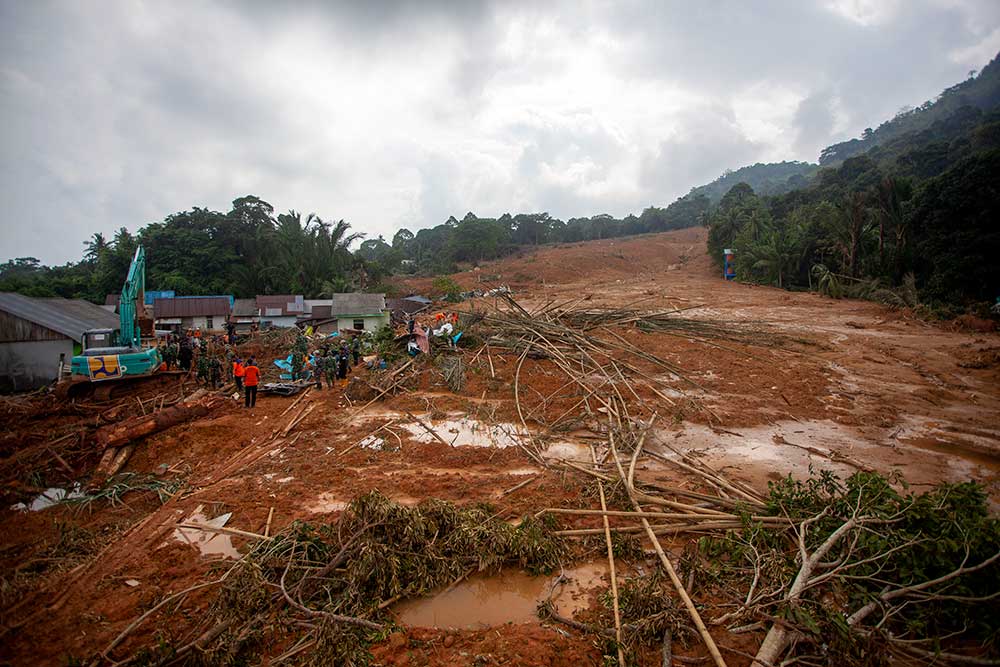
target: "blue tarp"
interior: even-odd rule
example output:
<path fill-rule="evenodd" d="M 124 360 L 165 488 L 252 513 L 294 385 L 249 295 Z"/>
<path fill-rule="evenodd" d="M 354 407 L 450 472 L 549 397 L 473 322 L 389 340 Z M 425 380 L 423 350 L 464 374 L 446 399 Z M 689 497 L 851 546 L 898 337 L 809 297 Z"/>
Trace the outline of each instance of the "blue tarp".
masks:
<path fill-rule="evenodd" d="M 274 365 L 287 372 L 280 374 L 279 377 L 284 380 L 292 380 L 292 356 L 290 353 L 285 359 L 274 359 Z M 297 379 L 310 379 L 313 375 L 311 370 L 304 369 L 302 373 L 302 377 Z M 315 354 L 311 354 L 306 360 L 314 366 L 315 366 Z"/>

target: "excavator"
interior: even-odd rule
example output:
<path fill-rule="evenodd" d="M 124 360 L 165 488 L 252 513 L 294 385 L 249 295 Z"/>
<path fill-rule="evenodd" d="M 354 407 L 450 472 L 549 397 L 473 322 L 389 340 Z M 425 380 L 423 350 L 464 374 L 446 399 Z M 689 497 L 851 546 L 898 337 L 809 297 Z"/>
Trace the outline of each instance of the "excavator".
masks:
<path fill-rule="evenodd" d="M 145 272 L 145 255 L 143 247 L 139 246 L 136 250 L 120 295 L 119 308 L 120 325 L 118 329 L 92 329 L 84 332 L 82 342 L 82 353 L 73 357 L 71 368 L 72 378 L 60 388 L 66 397 L 90 393 L 106 398 L 110 397 L 113 390 L 130 381 L 143 380 L 159 372 L 164 361 L 156 345 L 143 349 L 142 344 L 139 314 L 144 306 Z M 95 388 L 98 383 L 103 383 L 99 388 Z"/>

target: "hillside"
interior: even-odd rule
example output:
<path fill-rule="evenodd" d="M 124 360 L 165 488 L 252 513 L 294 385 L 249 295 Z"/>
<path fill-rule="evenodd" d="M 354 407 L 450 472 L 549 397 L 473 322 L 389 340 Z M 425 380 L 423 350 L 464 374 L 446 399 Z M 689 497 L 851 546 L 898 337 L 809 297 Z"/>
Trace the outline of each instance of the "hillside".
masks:
<path fill-rule="evenodd" d="M 821 166 L 832 166 L 852 156 L 860 154 L 900 136 L 926 129 L 936 122 L 944 120 L 965 106 L 986 111 L 1000 106 L 1000 54 L 976 75 L 945 90 L 934 100 L 925 102 L 916 108 L 903 110 L 892 119 L 883 123 L 873 130 L 867 128 L 861 137 L 831 145 L 822 151 L 819 160 Z"/>
<path fill-rule="evenodd" d="M 794 161 L 784 161 L 779 163 L 759 163 L 726 172 L 720 177 L 708 184 L 692 188 L 689 197 L 706 196 L 713 204 L 717 204 L 732 187 L 739 183 L 747 183 L 760 195 L 773 195 L 780 194 L 807 186 L 820 167 L 816 164 Z"/>

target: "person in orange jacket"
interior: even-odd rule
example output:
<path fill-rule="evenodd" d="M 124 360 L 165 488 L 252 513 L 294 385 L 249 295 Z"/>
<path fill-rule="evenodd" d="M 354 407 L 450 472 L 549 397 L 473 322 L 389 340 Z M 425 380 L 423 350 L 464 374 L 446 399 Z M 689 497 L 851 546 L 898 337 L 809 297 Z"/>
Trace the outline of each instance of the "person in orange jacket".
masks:
<path fill-rule="evenodd" d="M 245 367 L 240 358 L 236 357 L 233 361 L 233 366 L 232 370 L 237 392 L 243 392 L 243 384 L 245 373 Z"/>
<path fill-rule="evenodd" d="M 257 392 L 260 376 L 260 369 L 256 366 L 254 358 L 250 357 L 244 368 L 245 408 L 255 408 Z"/>

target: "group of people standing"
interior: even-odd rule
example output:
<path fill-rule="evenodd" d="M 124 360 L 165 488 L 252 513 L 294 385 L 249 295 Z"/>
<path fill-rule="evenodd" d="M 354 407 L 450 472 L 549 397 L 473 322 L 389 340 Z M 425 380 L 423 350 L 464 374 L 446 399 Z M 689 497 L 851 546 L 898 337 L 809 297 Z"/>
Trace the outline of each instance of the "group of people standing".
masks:
<path fill-rule="evenodd" d="M 234 381 L 237 391 L 244 393 L 244 407 L 248 409 L 255 407 L 257 394 L 261 373 L 259 368 L 256 364 L 254 357 L 250 356 L 245 362 L 238 357 L 234 357 L 232 364 L 232 372 Z"/>
<path fill-rule="evenodd" d="M 353 366 L 360 364 L 362 344 L 360 338 L 355 336 L 350 342 L 343 340 L 338 348 L 326 346 L 317 351 L 314 358 L 315 362 L 315 376 L 317 388 L 322 389 L 322 379 L 326 378 L 328 388 L 334 388 L 336 380 L 346 380 L 353 358 Z"/>
<path fill-rule="evenodd" d="M 166 370 L 177 368 L 189 373 L 194 369 L 199 383 L 204 383 L 216 389 L 222 386 L 224 369 L 222 348 L 226 348 L 223 356 L 228 360 L 231 376 L 237 392 L 244 393 L 244 407 L 248 409 L 255 407 L 261 372 L 252 355 L 245 360 L 235 355 L 234 348 L 226 343 L 233 340 L 234 333 L 231 329 L 226 337 L 203 338 L 199 330 L 180 334 L 172 334 L 159 346 Z M 314 375 L 317 387 L 321 389 L 324 376 L 329 388 L 333 388 L 337 380 L 346 380 L 350 368 L 360 363 L 362 352 L 362 340 L 355 335 L 350 341 L 343 339 L 338 347 L 325 345 L 314 353 Z M 306 375 L 303 371 L 308 362 L 308 339 L 300 333 L 295 341 L 291 358 L 293 380 L 300 379 Z"/>

